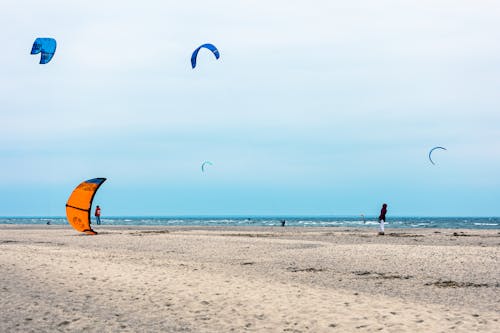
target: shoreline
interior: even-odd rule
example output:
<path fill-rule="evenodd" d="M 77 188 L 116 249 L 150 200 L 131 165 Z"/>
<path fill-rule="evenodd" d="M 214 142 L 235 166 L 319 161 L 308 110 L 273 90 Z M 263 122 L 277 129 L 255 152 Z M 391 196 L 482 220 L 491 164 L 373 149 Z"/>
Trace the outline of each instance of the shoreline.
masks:
<path fill-rule="evenodd" d="M 389 332 L 470 331 L 495 332 L 500 322 L 500 230 L 388 228 L 385 236 L 376 236 L 376 228 L 327 227 L 195 226 L 94 226 L 99 235 L 89 236 L 76 232 L 70 226 L 48 225 L 0 225 L 0 260 L 2 292 L 1 331 L 81 331 L 104 332 L 118 331 L 225 332 L 235 331 L 274 332 L 279 331 L 296 332 L 385 331 Z"/>
<path fill-rule="evenodd" d="M 268 225 L 248 224 L 244 225 L 204 224 L 187 224 L 183 225 L 179 224 L 166 225 L 150 224 L 143 224 L 139 225 L 133 224 L 107 224 L 104 219 L 101 225 L 91 223 L 92 229 L 103 228 L 207 228 L 207 230 L 213 228 L 269 228 L 287 229 L 287 228 L 319 230 L 321 229 L 330 230 L 342 229 L 365 230 L 376 230 L 378 227 L 378 222 L 370 222 L 360 226 L 344 225 L 312 226 L 302 225 L 294 225 L 288 224 L 284 227 L 278 224 L 274 225 Z M 386 222 L 385 229 L 389 231 L 392 230 L 398 231 L 411 230 L 434 230 L 443 232 L 456 230 L 457 231 L 465 230 L 474 231 L 485 231 L 500 232 L 500 226 L 495 228 L 491 227 L 485 228 L 474 227 L 466 228 L 461 227 L 457 228 L 447 227 L 417 227 L 395 226 Z M 53 223 L 49 224 L 43 223 L 0 223 L 0 230 L 3 228 L 39 228 L 42 230 L 47 227 L 69 228 L 75 230 L 67 222 L 63 223 Z"/>
<path fill-rule="evenodd" d="M 351 217 L 289 217 L 285 218 L 269 217 L 248 218 L 238 217 L 182 217 L 178 218 L 172 217 L 105 217 L 101 219 L 104 226 L 163 226 L 167 227 L 176 226 L 215 226 L 226 227 L 230 226 L 247 227 L 257 226 L 262 227 L 281 226 L 283 220 L 286 220 L 286 227 L 323 227 L 330 228 L 334 227 L 365 228 L 379 227 L 377 218 L 349 216 Z M 388 229 L 467 229 L 490 230 L 500 230 L 500 218 L 468 217 L 391 217 L 385 224 Z M 17 218 L 0 218 L 0 225 L 22 224 L 33 225 L 67 225 L 68 223 L 66 217 L 52 218 L 35 217 L 29 218 L 15 217 Z"/>

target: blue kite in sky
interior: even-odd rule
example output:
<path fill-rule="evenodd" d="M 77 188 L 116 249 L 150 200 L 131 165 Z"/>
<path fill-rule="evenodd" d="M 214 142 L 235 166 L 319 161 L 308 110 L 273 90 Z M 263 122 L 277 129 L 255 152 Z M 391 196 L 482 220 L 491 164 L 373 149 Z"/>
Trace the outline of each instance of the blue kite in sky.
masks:
<path fill-rule="evenodd" d="M 207 43 L 200 46 L 196 49 L 194 51 L 192 54 L 191 59 L 191 63 L 193 70 L 196 66 L 196 65 L 198 53 L 199 52 L 201 48 L 205 48 L 211 51 L 214 55 L 216 59 L 219 59 L 220 55 L 220 54 L 217 48 L 212 44 Z"/>
<path fill-rule="evenodd" d="M 429 151 L 429 155 L 428 156 L 430 161 L 434 166 L 435 164 L 433 160 L 432 161 L 431 154 L 432 154 L 434 150 L 439 149 L 443 150 L 447 150 L 447 149 L 443 147 L 438 146 L 433 148 Z"/>
<path fill-rule="evenodd" d="M 51 61 L 52 58 L 56 50 L 56 40 L 52 38 L 36 38 L 35 42 L 33 44 L 31 52 L 32 55 L 35 54 L 41 53 L 40 64 L 46 64 Z"/>
<path fill-rule="evenodd" d="M 201 168 L 202 172 L 206 171 L 205 170 L 205 166 L 208 165 L 213 166 L 213 165 L 210 161 L 206 161 L 202 163 Z"/>

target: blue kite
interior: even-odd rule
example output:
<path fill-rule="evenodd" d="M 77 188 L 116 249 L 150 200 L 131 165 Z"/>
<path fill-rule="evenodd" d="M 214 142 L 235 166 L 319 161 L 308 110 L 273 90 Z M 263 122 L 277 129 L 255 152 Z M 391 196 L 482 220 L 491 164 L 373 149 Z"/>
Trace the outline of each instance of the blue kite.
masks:
<path fill-rule="evenodd" d="M 432 154 L 434 150 L 439 149 L 443 150 L 447 150 L 447 149 L 443 147 L 438 146 L 433 148 L 429 151 L 428 157 L 430 161 L 434 166 L 435 164 L 433 160 L 432 161 L 431 154 Z"/>
<path fill-rule="evenodd" d="M 34 54 L 42 53 L 41 54 L 40 64 L 46 64 L 51 61 L 52 58 L 56 50 L 56 40 L 52 38 L 36 38 L 35 42 L 33 44 L 31 52 L 32 56 Z"/>
<path fill-rule="evenodd" d="M 196 64 L 198 53 L 201 48 L 205 48 L 211 51 L 214 55 L 216 59 L 219 59 L 220 55 L 220 54 L 217 48 L 212 44 L 207 43 L 200 46 L 196 49 L 194 51 L 192 54 L 191 61 L 191 63 L 193 70 L 196 66 Z"/>
<path fill-rule="evenodd" d="M 206 161 L 202 163 L 201 168 L 202 172 L 205 172 L 205 166 L 208 165 L 213 166 L 213 163 L 209 161 Z"/>

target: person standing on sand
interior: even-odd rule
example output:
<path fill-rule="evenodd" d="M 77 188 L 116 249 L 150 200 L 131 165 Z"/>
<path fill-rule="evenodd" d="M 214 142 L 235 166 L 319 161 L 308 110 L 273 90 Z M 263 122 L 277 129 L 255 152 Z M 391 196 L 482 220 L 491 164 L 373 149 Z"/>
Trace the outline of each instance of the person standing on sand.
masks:
<path fill-rule="evenodd" d="M 385 202 L 382 206 L 382 208 L 378 219 L 379 223 L 379 235 L 384 235 L 384 224 L 386 220 L 387 206 L 387 205 Z"/>
<path fill-rule="evenodd" d="M 99 206 L 100 205 L 97 205 L 95 210 L 95 214 L 96 220 L 97 225 L 100 225 L 101 223 L 100 217 L 101 215 L 101 210 Z"/>

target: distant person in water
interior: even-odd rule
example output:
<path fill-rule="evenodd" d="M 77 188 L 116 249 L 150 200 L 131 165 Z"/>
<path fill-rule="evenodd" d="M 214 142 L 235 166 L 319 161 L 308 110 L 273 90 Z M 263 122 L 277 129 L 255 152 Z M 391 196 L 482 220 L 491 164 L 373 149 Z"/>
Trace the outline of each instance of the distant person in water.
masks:
<path fill-rule="evenodd" d="M 286 223 L 286 220 L 282 219 L 284 220 L 281 220 L 281 226 L 284 227 Z"/>
<path fill-rule="evenodd" d="M 101 215 L 101 210 L 99 206 L 100 205 L 97 205 L 95 210 L 95 214 L 96 220 L 97 225 L 100 225 L 101 223 L 100 217 Z"/>
<path fill-rule="evenodd" d="M 384 235 L 384 224 L 386 220 L 387 206 L 387 205 L 385 202 L 382 206 L 382 208 L 378 219 L 379 223 L 379 235 Z"/>

